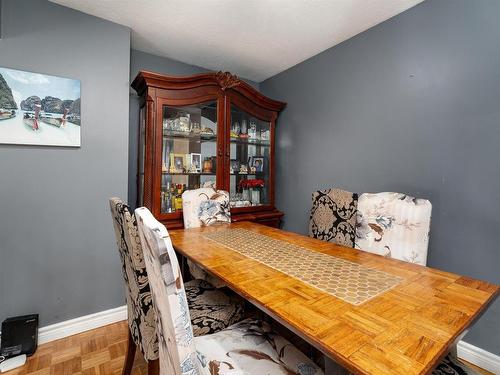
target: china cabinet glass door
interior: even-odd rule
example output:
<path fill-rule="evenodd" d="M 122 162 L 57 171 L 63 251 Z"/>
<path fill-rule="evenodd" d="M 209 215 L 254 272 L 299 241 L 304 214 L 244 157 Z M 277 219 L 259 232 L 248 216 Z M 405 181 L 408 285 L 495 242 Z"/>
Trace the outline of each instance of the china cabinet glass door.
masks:
<path fill-rule="evenodd" d="M 231 103 L 231 116 L 230 133 L 230 163 L 229 168 L 230 182 L 229 186 L 231 203 L 231 207 L 252 207 L 269 205 L 271 202 L 270 189 L 271 147 L 270 143 L 271 137 L 271 123 L 260 120 Z"/>
<path fill-rule="evenodd" d="M 217 103 L 215 100 L 200 104 L 185 106 L 176 106 L 162 105 L 162 143 L 160 209 L 162 214 L 179 213 L 182 209 L 182 200 L 181 196 L 184 191 L 201 187 L 216 187 L 217 161 Z"/>

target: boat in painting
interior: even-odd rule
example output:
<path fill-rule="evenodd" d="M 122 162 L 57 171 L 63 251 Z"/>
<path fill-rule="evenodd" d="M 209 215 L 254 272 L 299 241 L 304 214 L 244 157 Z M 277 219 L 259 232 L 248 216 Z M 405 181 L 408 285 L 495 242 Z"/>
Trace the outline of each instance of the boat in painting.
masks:
<path fill-rule="evenodd" d="M 73 123 L 77 125 L 81 125 L 81 119 L 80 115 L 76 114 L 69 114 L 67 117 L 67 121 Z"/>
<path fill-rule="evenodd" d="M 0 120 L 6 120 L 12 118 L 16 116 L 16 112 L 15 110 L 7 109 L 0 108 Z"/>
<path fill-rule="evenodd" d="M 46 124 L 58 127 L 59 128 L 65 125 L 66 123 L 66 118 L 68 110 L 66 108 L 62 117 L 56 117 L 53 115 L 48 113 L 44 113 L 40 115 L 40 121 Z"/>

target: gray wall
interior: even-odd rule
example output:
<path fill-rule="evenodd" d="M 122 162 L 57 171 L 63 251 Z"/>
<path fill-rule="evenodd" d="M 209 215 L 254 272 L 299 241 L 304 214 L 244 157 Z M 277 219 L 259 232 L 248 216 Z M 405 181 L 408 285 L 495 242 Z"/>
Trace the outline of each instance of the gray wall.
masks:
<path fill-rule="evenodd" d="M 277 135 L 277 205 L 285 214 L 285 229 L 306 234 L 312 190 L 334 186 L 360 192 L 397 191 L 429 199 L 434 203 L 428 265 L 500 284 L 500 256 L 497 233 L 500 226 L 500 177 L 498 161 L 500 156 L 500 25 L 498 21 L 500 2 L 495 0 L 429 0 L 404 13 L 261 83 L 261 89 L 265 94 L 289 103 L 279 120 Z M 465 340 L 495 354 L 500 354 L 500 304 L 498 300 L 468 334 Z"/>
<path fill-rule="evenodd" d="M 164 74 L 181 76 L 208 72 L 209 70 L 198 66 L 190 65 L 171 59 L 150 54 L 132 49 L 130 55 L 130 82 L 133 81 L 140 70 L 145 70 Z M 128 190 L 129 204 L 134 208 L 137 200 L 137 184 L 136 180 L 137 168 L 138 133 L 139 119 L 139 98 L 133 89 L 130 89 L 129 136 L 129 185 Z M 244 80 L 248 83 L 259 91 L 259 84 L 249 80 Z"/>
<path fill-rule="evenodd" d="M 124 300 L 121 270 L 112 228 L 107 199 L 114 195 L 127 197 L 128 153 L 128 101 L 130 34 L 127 28 L 41 0 L 3 0 L 2 18 L 3 38 L 0 42 L 0 66 L 15 68 L 79 79 L 82 86 L 82 131 L 81 148 L 0 145 L 0 320 L 7 316 L 38 312 L 41 316 L 41 326 L 123 305 Z"/>

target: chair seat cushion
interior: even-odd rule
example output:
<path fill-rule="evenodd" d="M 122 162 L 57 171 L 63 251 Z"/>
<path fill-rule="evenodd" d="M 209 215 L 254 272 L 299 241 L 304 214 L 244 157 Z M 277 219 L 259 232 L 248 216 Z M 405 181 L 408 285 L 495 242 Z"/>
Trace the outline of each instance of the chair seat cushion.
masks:
<path fill-rule="evenodd" d="M 226 374 L 236 375 L 251 374 L 280 374 L 319 375 L 324 373 L 320 368 L 289 342 L 282 337 L 273 332 L 268 324 L 262 321 L 247 319 L 215 334 L 195 338 L 195 345 L 197 350 L 200 367 L 205 375 Z"/>
<path fill-rule="evenodd" d="M 242 320 L 244 312 L 244 301 L 235 296 L 232 296 L 222 290 L 216 288 L 209 283 L 203 280 L 195 279 L 184 284 L 186 293 L 194 336 L 200 336 L 214 333 L 222 330 Z"/>

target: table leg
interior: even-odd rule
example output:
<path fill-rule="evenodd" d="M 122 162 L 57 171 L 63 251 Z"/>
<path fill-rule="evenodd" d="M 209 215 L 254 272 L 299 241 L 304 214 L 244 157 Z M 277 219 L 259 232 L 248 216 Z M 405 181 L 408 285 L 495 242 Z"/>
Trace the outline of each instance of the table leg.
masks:
<path fill-rule="evenodd" d="M 329 357 L 325 356 L 325 375 L 350 375 L 349 371 L 344 368 L 337 363 Z"/>

